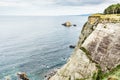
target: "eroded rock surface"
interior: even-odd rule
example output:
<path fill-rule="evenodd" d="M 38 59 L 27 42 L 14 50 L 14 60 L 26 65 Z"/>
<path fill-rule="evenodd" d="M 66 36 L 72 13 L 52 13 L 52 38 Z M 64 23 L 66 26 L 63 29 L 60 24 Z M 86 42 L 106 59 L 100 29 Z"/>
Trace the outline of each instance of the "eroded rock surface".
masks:
<path fill-rule="evenodd" d="M 89 59 L 83 51 L 79 49 L 78 49 L 74 52 L 76 53 L 72 56 L 71 57 L 68 62 L 68 63 L 63 66 L 60 70 L 58 70 L 57 74 L 50 79 L 51 80 L 71 80 L 82 79 L 86 78 L 87 79 L 91 79 L 92 80 L 92 77 L 93 75 L 98 73 L 98 68 L 97 70 L 96 64 L 89 60 Z"/>
<path fill-rule="evenodd" d="M 82 46 L 83 47 L 87 50 L 88 50 L 89 53 L 91 58 L 101 66 L 102 70 L 102 71 L 106 72 L 106 71 L 110 70 L 120 64 L 120 23 L 112 24 L 114 23 L 108 23 L 106 24 L 98 24 L 98 25 L 95 31 L 93 31 L 91 35 L 86 39 Z M 102 27 L 105 26 L 106 26 L 106 28 Z"/>

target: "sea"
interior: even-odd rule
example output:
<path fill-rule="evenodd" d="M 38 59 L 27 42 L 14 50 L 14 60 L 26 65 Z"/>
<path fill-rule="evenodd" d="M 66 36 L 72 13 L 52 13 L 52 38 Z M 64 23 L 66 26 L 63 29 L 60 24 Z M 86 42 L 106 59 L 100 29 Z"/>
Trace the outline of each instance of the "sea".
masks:
<path fill-rule="evenodd" d="M 63 66 L 67 61 L 70 56 L 74 50 L 74 49 L 69 48 L 70 45 L 76 45 L 78 41 L 80 33 L 81 30 L 84 24 L 87 20 L 88 16 L 86 15 L 87 16 L 74 15 L 76 16 L 71 15 L 73 16 L 0 16 L 0 80 L 5 80 L 6 77 L 8 77 L 12 80 L 18 80 L 17 75 L 18 72 L 25 72 L 29 78 L 31 80 L 43 80 L 45 79 L 45 75 L 55 68 L 59 68 Z M 64 22 L 69 21 L 73 24 L 76 24 L 76 26 L 66 27 L 60 24 L 66 23 Z"/>

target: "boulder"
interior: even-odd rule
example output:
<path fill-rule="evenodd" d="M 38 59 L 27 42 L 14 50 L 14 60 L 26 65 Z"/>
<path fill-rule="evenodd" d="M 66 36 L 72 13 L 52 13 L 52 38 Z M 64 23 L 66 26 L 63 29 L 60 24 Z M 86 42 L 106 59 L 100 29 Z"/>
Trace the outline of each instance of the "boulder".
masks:
<path fill-rule="evenodd" d="M 72 26 L 71 22 L 68 21 L 68 22 L 63 23 L 62 25 L 66 27 L 71 27 Z"/>
<path fill-rule="evenodd" d="M 24 72 L 18 72 L 17 74 L 19 79 L 22 80 L 29 80 L 26 73 Z"/>

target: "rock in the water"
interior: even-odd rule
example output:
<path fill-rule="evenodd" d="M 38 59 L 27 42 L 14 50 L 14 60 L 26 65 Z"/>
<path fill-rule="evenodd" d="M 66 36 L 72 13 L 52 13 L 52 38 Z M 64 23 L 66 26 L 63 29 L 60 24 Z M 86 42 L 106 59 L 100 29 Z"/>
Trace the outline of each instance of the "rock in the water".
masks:
<path fill-rule="evenodd" d="M 72 25 L 75 27 L 78 25 L 74 24 Z"/>
<path fill-rule="evenodd" d="M 72 26 L 71 22 L 70 23 L 69 21 L 64 23 L 61 25 L 68 27 Z"/>
<path fill-rule="evenodd" d="M 17 74 L 19 79 L 22 80 L 29 80 L 26 73 L 24 72 L 18 72 Z"/>
<path fill-rule="evenodd" d="M 69 48 L 75 48 L 77 46 L 73 45 L 70 45 Z"/>

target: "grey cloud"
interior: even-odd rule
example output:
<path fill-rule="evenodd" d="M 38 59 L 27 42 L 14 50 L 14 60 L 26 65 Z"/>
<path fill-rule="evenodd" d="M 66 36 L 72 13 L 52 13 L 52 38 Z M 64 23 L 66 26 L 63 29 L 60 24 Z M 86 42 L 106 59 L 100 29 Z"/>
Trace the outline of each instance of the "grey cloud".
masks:
<path fill-rule="evenodd" d="M 13 2 L 20 3 L 18 2 L 26 3 L 38 6 L 45 5 L 54 5 L 52 6 L 56 5 L 67 6 L 78 6 L 91 5 L 96 5 L 101 4 L 107 2 L 111 2 L 112 4 L 112 1 L 118 1 L 116 0 L 0 0 L 0 1 Z"/>
<path fill-rule="evenodd" d="M 89 5 L 95 5 L 100 4 L 105 2 L 105 0 L 57 0 L 57 4 L 59 5 L 72 6 L 76 6 Z"/>
<path fill-rule="evenodd" d="M 49 2 L 52 3 L 60 5 L 79 5 L 92 4 L 99 4 L 104 2 L 106 0 L 0 0 L 0 1 L 13 2 L 22 2 L 33 3 L 40 4 L 44 2 L 49 3 Z"/>

